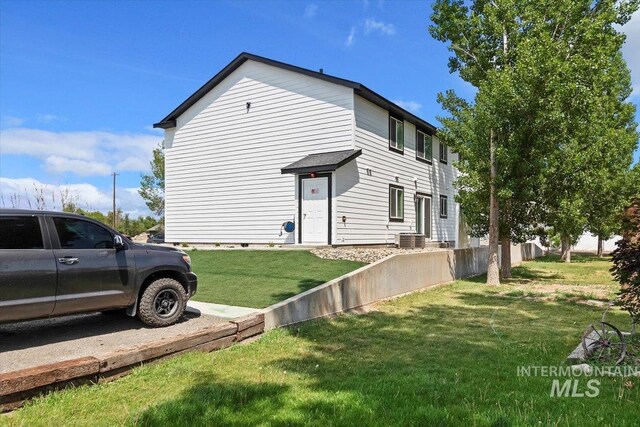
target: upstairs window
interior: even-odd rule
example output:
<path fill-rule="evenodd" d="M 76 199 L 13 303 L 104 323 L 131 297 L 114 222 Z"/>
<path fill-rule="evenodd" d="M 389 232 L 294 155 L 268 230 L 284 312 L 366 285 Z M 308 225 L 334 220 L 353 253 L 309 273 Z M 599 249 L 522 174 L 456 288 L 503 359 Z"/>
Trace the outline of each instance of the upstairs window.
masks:
<path fill-rule="evenodd" d="M 403 121 L 390 116 L 389 125 L 389 149 L 402 153 L 404 152 L 404 126 Z"/>
<path fill-rule="evenodd" d="M 404 219 L 404 188 L 399 186 L 390 185 L 389 190 L 389 218 L 391 221 L 402 222 Z"/>
<path fill-rule="evenodd" d="M 433 155 L 432 150 L 432 136 L 421 131 L 417 130 L 416 135 L 416 159 L 424 161 L 430 164 Z"/>
<path fill-rule="evenodd" d="M 439 159 L 441 163 L 447 164 L 448 160 L 448 148 L 444 143 L 440 142 L 439 147 Z"/>
<path fill-rule="evenodd" d="M 448 197 L 445 195 L 440 195 L 440 218 L 446 219 L 448 216 Z"/>

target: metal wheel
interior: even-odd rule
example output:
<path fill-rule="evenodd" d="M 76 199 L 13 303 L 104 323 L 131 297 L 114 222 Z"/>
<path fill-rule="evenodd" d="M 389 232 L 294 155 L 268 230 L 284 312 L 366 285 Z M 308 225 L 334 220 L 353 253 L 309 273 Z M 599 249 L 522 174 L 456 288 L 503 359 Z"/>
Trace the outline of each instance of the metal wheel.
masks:
<path fill-rule="evenodd" d="M 155 312 L 158 316 L 163 318 L 170 317 L 175 313 L 178 308 L 178 303 L 179 297 L 176 291 L 172 289 L 164 289 L 155 296 L 154 303 L 154 308 Z"/>
<path fill-rule="evenodd" d="M 586 357 L 593 360 L 604 363 L 613 363 L 617 365 L 624 361 L 626 354 L 626 342 L 624 337 L 620 331 L 614 326 L 606 322 L 601 322 L 599 329 L 591 324 L 584 334 L 582 340 L 582 344 Z"/>

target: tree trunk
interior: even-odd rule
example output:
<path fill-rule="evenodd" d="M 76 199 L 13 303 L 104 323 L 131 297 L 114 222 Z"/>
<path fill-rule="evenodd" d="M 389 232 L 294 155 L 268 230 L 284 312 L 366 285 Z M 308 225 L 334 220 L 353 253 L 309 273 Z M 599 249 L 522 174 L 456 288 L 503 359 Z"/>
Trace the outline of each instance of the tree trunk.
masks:
<path fill-rule="evenodd" d="M 562 235 L 561 238 L 562 247 L 561 252 L 561 258 L 564 262 L 569 263 L 571 262 L 571 240 L 570 236 L 566 235 Z"/>
<path fill-rule="evenodd" d="M 603 257 L 604 241 L 599 235 L 598 237 L 597 256 L 599 257 Z"/>
<path fill-rule="evenodd" d="M 510 238 L 503 238 L 500 240 L 501 248 L 501 275 L 502 279 L 507 279 L 512 277 L 511 266 L 511 257 L 510 250 L 511 242 Z"/>
<path fill-rule="evenodd" d="M 511 243 L 511 230 L 509 225 L 511 221 L 511 209 L 510 200 L 507 200 L 501 204 L 500 213 L 500 217 L 504 219 L 504 223 L 502 225 L 503 230 L 500 230 L 501 257 L 502 261 L 501 266 L 501 277 L 504 279 L 508 279 L 512 277 L 511 258 L 511 249 L 510 251 Z"/>
<path fill-rule="evenodd" d="M 497 169 L 496 162 L 496 149 L 493 128 L 490 132 L 490 196 L 489 219 L 489 250 L 487 276 L 487 285 L 500 285 L 498 256 L 499 222 L 499 210 L 496 188 Z"/>

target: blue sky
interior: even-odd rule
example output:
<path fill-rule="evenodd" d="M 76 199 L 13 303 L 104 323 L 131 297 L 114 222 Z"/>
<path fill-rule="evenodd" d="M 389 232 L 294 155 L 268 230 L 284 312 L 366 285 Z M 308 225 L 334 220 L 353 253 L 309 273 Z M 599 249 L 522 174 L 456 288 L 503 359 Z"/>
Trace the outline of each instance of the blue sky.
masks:
<path fill-rule="evenodd" d="M 162 140 L 162 133 L 151 127 L 241 52 L 245 51 L 312 69 L 324 68 L 325 73 L 361 82 L 437 125 L 436 116 L 441 113 L 435 97 L 439 91 L 452 88 L 465 97 L 473 94 L 469 86 L 447 70 L 447 47 L 428 35 L 430 1 L 312 1 L 260 2 L 195 1 L 46 2 L 1 0 L 0 7 L 0 188 L 8 205 L 8 193 L 21 193 L 23 205 L 34 184 L 47 184 L 51 193 L 67 186 L 87 207 L 104 210 L 110 209 L 111 171 L 119 172 L 118 201 L 123 210 L 136 214 L 147 212 L 143 202 L 135 193 L 142 173 L 147 171 L 151 149 Z M 639 104 L 640 88 L 640 13 L 625 28 L 629 38 L 624 50 L 631 69 L 635 90 L 632 100 Z"/>

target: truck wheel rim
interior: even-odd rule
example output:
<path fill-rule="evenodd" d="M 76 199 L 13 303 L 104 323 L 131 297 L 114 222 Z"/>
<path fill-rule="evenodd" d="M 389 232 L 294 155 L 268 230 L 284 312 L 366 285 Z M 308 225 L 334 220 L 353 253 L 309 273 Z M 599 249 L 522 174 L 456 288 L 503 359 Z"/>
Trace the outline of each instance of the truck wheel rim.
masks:
<path fill-rule="evenodd" d="M 171 289 L 166 289 L 159 292 L 156 296 L 154 300 L 154 308 L 156 315 L 163 318 L 170 317 L 177 311 L 179 304 L 178 305 L 179 298 L 177 292 Z"/>

